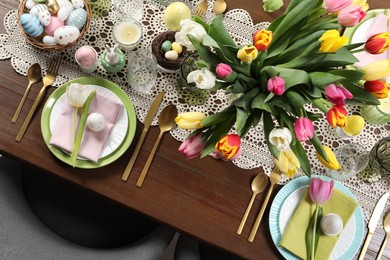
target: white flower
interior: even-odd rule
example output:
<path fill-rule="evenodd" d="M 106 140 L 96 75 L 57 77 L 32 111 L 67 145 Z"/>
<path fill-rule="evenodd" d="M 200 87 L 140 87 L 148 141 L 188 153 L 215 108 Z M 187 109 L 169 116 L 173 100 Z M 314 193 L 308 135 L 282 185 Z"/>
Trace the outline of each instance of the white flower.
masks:
<path fill-rule="evenodd" d="M 269 139 L 270 143 L 274 145 L 279 150 L 283 152 L 285 152 L 291 149 L 290 146 L 290 144 L 292 140 L 292 136 L 290 130 L 287 128 L 275 128 L 270 132 Z"/>
<path fill-rule="evenodd" d="M 216 76 L 206 68 L 201 69 L 203 70 L 195 70 L 188 74 L 187 78 L 187 82 L 190 83 L 195 83 L 197 88 L 202 89 L 210 89 L 214 87 L 215 85 L 216 80 Z"/>
<path fill-rule="evenodd" d="M 92 89 L 89 85 L 85 85 L 78 83 L 72 83 L 67 87 L 66 91 L 67 97 L 72 106 L 76 108 L 79 108 L 83 107 L 86 100 L 92 91 Z"/>
<path fill-rule="evenodd" d="M 186 46 L 189 51 L 193 51 L 196 50 L 187 36 L 187 34 L 191 34 L 193 36 L 201 42 L 202 42 L 207 33 L 203 26 L 198 23 L 193 21 L 189 19 L 184 19 L 180 21 L 181 30 L 175 33 L 175 41 L 181 45 Z"/>

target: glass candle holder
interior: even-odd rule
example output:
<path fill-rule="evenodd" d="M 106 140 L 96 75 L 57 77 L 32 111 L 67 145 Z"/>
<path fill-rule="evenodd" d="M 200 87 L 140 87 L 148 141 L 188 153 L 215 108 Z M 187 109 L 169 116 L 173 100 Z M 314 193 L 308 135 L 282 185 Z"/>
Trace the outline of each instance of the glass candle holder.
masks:
<path fill-rule="evenodd" d="M 137 91 L 142 92 L 146 92 L 150 91 L 153 87 L 156 81 L 157 77 L 157 62 L 154 56 L 151 52 L 144 50 L 134 51 L 129 54 L 128 59 L 127 74 L 128 78 L 131 88 Z"/>
<path fill-rule="evenodd" d="M 136 20 L 127 16 L 126 18 L 122 18 L 117 20 L 117 21 L 114 25 L 112 35 L 114 40 L 119 46 L 122 50 L 126 51 L 130 51 L 136 48 L 139 44 L 141 40 L 142 34 L 142 25 Z"/>

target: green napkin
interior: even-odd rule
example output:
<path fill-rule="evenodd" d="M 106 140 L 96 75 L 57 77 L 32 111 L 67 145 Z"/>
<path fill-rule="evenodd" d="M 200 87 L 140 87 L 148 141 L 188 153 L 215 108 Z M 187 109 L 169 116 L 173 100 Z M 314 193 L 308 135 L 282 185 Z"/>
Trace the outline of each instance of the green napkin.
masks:
<path fill-rule="evenodd" d="M 300 203 L 297 207 L 292 218 L 288 224 L 283 235 L 280 245 L 302 259 L 306 259 L 306 231 L 316 206 L 311 200 L 307 190 Z M 323 215 L 330 213 L 334 213 L 340 216 L 343 221 L 344 228 L 345 227 L 358 205 L 355 200 L 344 193 L 335 188 L 334 188 L 333 193 L 327 203 L 323 204 Z M 316 259 L 328 259 L 339 237 L 340 236 L 327 236 L 320 231 L 320 235 L 319 242 L 316 254 Z"/>

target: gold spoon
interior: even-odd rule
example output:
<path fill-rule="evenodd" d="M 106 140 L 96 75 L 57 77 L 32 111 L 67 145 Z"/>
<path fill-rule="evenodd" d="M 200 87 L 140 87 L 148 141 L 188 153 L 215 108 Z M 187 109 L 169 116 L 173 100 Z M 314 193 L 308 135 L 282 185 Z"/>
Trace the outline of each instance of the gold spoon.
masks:
<path fill-rule="evenodd" d="M 217 0 L 214 2 L 213 9 L 214 13 L 218 15 L 221 14 L 226 11 L 227 5 L 225 1 L 226 0 Z"/>
<path fill-rule="evenodd" d="M 170 131 L 176 124 L 175 119 L 177 116 L 177 110 L 176 106 L 171 104 L 171 105 L 166 106 L 162 111 L 159 117 L 158 122 L 160 130 L 160 133 L 158 137 L 150 154 L 141 174 L 138 179 L 136 185 L 137 187 L 141 187 L 145 178 L 156 151 L 158 147 L 161 140 L 162 136 L 165 132 Z"/>
<path fill-rule="evenodd" d="M 271 185 L 270 186 L 267 194 L 262 206 L 253 226 L 249 236 L 248 239 L 249 242 L 253 242 L 253 241 L 255 237 L 262 218 L 264 213 L 273 189 L 275 184 L 279 181 L 281 177 L 281 173 L 276 169 L 273 169 L 271 173 L 269 178 L 270 178 Z"/>
<path fill-rule="evenodd" d="M 29 67 L 27 74 L 27 77 L 29 81 L 29 83 L 20 102 L 14 115 L 12 119 L 12 123 L 15 123 L 19 115 L 25 101 L 30 90 L 32 84 L 36 83 L 42 79 L 41 71 L 41 67 L 37 62 Z"/>
<path fill-rule="evenodd" d="M 384 220 L 384 229 L 386 233 L 385 237 L 383 241 L 379 252 L 376 259 L 380 259 L 383 253 L 387 243 L 388 238 L 390 235 L 390 211 L 386 216 Z"/>
<path fill-rule="evenodd" d="M 253 193 L 249 203 L 242 219 L 237 231 L 237 234 L 241 234 L 242 231 L 254 201 L 256 195 L 264 191 L 264 190 L 268 184 L 268 179 L 266 175 L 264 174 L 259 174 L 255 176 L 256 177 L 252 180 L 251 187 Z"/>

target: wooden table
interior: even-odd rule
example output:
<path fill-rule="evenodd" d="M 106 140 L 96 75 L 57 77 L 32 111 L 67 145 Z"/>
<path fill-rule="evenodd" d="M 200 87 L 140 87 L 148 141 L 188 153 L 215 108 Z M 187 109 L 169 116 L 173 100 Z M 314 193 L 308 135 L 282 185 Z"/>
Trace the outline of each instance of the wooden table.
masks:
<path fill-rule="evenodd" d="M 128 181 L 122 183 L 121 176 L 126 164 L 135 148 L 136 142 L 132 144 L 126 153 L 117 161 L 105 167 L 91 170 L 74 169 L 55 158 L 47 148 L 41 135 L 40 124 L 41 107 L 35 115 L 21 143 L 16 143 L 14 139 L 29 109 L 38 93 L 38 86 L 33 87 L 16 124 L 11 124 L 11 119 L 27 84 L 27 79 L 14 71 L 9 60 L 0 62 L 0 153 L 22 162 L 39 168 L 50 174 L 63 178 L 148 216 L 179 231 L 190 235 L 204 242 L 209 243 L 244 258 L 259 259 L 275 259 L 282 258 L 272 241 L 268 226 L 268 207 L 254 243 L 248 243 L 247 238 L 259 210 L 265 194 L 258 195 L 241 236 L 237 235 L 236 230 L 251 195 L 250 182 L 255 175 L 263 171 L 262 169 L 244 170 L 230 164 L 210 158 L 186 160 L 177 151 L 180 144 L 169 135 L 164 135 L 161 145 L 151 166 L 146 181 L 141 189 L 136 187 L 135 183 L 158 135 L 158 127 L 151 128 Z M 281 14 L 281 11 L 270 14 L 262 12 L 262 1 L 239 1 L 227 0 L 229 9 L 240 8 L 248 10 L 253 18 L 254 22 L 269 21 Z M 0 4 L 0 16 L 4 17 L 9 10 L 17 8 L 18 2 L 14 0 L 2 0 Z M 369 249 L 370 258 L 375 256 L 384 234 L 376 233 Z M 370 0 L 370 8 L 384 8 L 382 0 Z M 135 140 L 140 136 L 142 126 L 139 122 Z M 390 250 L 386 250 L 385 255 L 390 257 Z M 5 33 L 4 28 L 1 26 L 0 33 Z M 45 97 L 54 91 L 52 87 Z M 281 188 L 277 187 L 272 196 Z"/>

